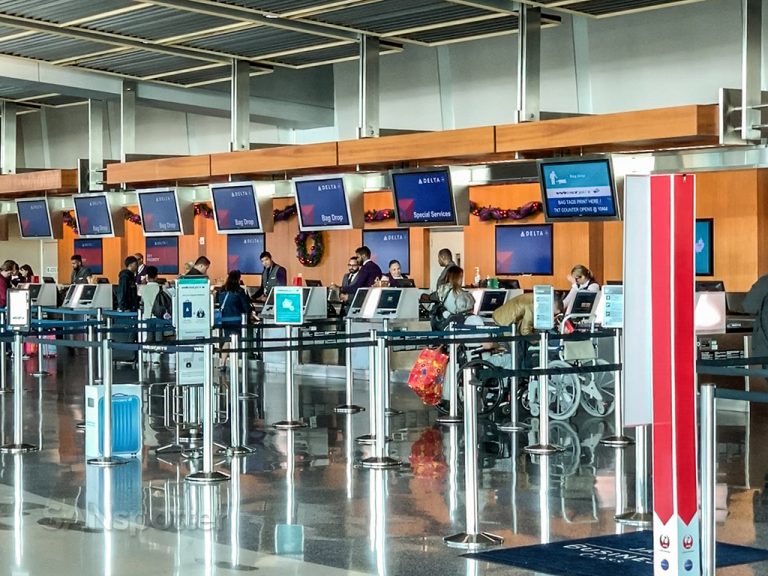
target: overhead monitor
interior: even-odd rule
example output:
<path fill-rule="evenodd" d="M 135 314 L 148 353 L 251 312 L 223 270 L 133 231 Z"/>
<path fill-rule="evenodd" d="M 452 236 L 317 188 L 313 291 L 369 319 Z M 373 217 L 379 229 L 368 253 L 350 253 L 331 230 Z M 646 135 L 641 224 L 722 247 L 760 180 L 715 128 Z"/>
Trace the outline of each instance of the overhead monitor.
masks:
<path fill-rule="evenodd" d="M 184 233 L 182 225 L 180 208 L 176 188 L 158 189 L 137 191 L 138 201 L 143 230 L 146 236 L 178 236 Z"/>
<path fill-rule="evenodd" d="M 145 237 L 145 244 L 146 254 L 145 261 L 146 265 L 155 266 L 160 274 L 179 274 L 179 241 L 177 237 Z"/>
<path fill-rule="evenodd" d="M 482 315 L 490 315 L 506 301 L 507 291 L 503 289 L 497 290 L 486 290 L 484 291 L 477 310 L 477 314 Z"/>
<path fill-rule="evenodd" d="M 617 191 L 613 175 L 611 160 L 608 155 L 598 157 L 581 157 L 539 161 L 539 173 L 545 219 L 550 222 L 569 221 L 614 220 L 620 219 L 620 209 Z"/>
<path fill-rule="evenodd" d="M 299 219 L 299 227 L 301 231 L 317 231 L 350 229 L 361 226 L 360 218 L 353 218 L 353 211 L 350 200 L 351 195 L 361 195 L 362 186 L 357 184 L 352 185 L 350 180 L 343 175 L 296 178 L 292 180 Z M 357 207 L 356 212 L 361 212 L 360 203 L 356 202 Z"/>
<path fill-rule="evenodd" d="M 539 275 L 553 275 L 553 224 L 538 224 L 536 225 L 512 225 L 495 227 L 495 259 L 497 275 L 520 275 L 524 274 Z"/>
<path fill-rule="evenodd" d="M 223 234 L 246 234 L 271 231 L 271 226 L 266 230 L 264 224 L 271 221 L 271 198 L 263 198 L 257 194 L 254 182 L 241 182 L 236 183 L 211 184 L 210 189 L 217 232 Z M 262 220 L 262 214 L 267 220 Z"/>
<path fill-rule="evenodd" d="M 108 198 L 106 193 L 100 193 L 96 194 L 77 194 L 73 196 L 74 207 L 79 236 L 84 238 L 95 237 L 113 237 L 115 234 L 112 215 Z"/>
<path fill-rule="evenodd" d="M 103 274 L 103 242 L 99 237 L 94 239 L 74 239 L 74 253 L 82 257 L 83 266 L 90 269 L 93 274 Z"/>
<path fill-rule="evenodd" d="M 712 276 L 714 273 L 713 232 L 713 219 L 696 219 L 694 244 L 695 250 L 695 274 L 698 276 Z"/>
<path fill-rule="evenodd" d="M 255 234 L 240 234 L 227 236 L 227 271 L 238 270 L 243 274 L 261 274 L 264 268 L 259 257 L 262 252 L 265 251 L 265 234 L 259 233 Z"/>
<path fill-rule="evenodd" d="M 453 190 L 450 170 L 446 167 L 419 170 L 397 171 L 390 172 L 395 210 L 395 215 L 398 226 L 448 226 L 460 224 L 457 214 L 457 208 Z"/>
<path fill-rule="evenodd" d="M 408 229 L 388 229 L 384 230 L 374 229 L 374 230 L 363 230 L 363 245 L 367 246 L 371 251 L 371 259 L 379 265 L 382 270 L 386 272 L 390 261 L 395 260 L 399 260 L 402 274 L 410 274 L 410 233 Z"/>
<path fill-rule="evenodd" d="M 54 239 L 54 233 L 47 198 L 33 198 L 31 199 L 17 199 L 16 204 L 21 238 L 26 239 Z"/>

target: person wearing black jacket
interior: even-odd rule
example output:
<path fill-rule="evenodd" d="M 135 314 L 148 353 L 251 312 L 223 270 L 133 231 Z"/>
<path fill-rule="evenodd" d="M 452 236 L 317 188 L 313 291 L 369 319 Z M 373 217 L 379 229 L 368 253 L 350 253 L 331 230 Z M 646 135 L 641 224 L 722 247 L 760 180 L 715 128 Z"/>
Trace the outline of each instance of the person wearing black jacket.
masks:
<path fill-rule="evenodd" d="M 119 274 L 118 278 L 117 295 L 117 308 L 121 311 L 138 311 L 139 301 L 135 274 L 138 267 L 138 261 L 135 256 L 129 256 L 124 261 L 125 267 Z"/>

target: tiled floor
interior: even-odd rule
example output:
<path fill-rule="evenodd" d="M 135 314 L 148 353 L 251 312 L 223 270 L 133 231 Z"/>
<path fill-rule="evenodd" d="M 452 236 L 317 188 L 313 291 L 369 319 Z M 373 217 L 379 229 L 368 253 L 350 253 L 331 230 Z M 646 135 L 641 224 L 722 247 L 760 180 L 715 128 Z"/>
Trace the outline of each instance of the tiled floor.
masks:
<path fill-rule="evenodd" d="M 442 537 L 464 530 L 463 429 L 434 426 L 435 410 L 423 406 L 404 385 L 393 384 L 393 405 L 405 412 L 390 419 L 391 452 L 407 465 L 395 471 L 375 472 L 354 467 L 354 462 L 371 451 L 351 441 L 368 430 L 368 412 L 347 416 L 334 415 L 331 408 L 343 402 L 344 382 L 300 378 L 298 396 L 301 413 L 312 426 L 291 433 L 274 431 L 268 424 L 284 418 L 285 394 L 281 376 L 252 374 L 251 383 L 262 399 L 243 402 L 247 443 L 254 453 L 237 459 L 216 456 L 216 468 L 233 476 L 230 481 L 208 486 L 191 485 L 183 479 L 203 463 L 174 453 L 156 457 L 153 448 L 173 441 L 173 434 L 156 418 L 145 419 L 145 448 L 141 458 L 114 468 L 100 468 L 85 464 L 84 435 L 75 425 L 83 419 L 84 357 L 65 354 L 47 365 L 56 374 L 41 381 L 27 376 L 24 398 L 24 441 L 41 446 L 39 453 L 0 456 L 0 574 L 18 575 L 201 574 L 233 574 L 258 569 L 259 574 L 363 574 L 396 575 L 511 574 L 525 572 L 504 566 L 468 561 L 442 543 Z M 631 530 L 613 522 L 618 500 L 634 503 L 634 448 L 618 450 L 599 445 L 600 436 L 612 432 L 612 419 L 600 420 L 577 415 L 570 424 L 553 423 L 552 439 L 569 447 L 565 453 L 543 459 L 522 454 L 522 447 L 536 438 L 532 432 L 512 435 L 500 432 L 492 420 L 480 420 L 478 499 L 481 529 L 504 537 L 506 547 Z M 766 410 L 758 405 L 751 414 L 721 412 L 719 431 L 720 540 L 768 548 L 768 498 L 762 493 L 768 468 Z M 0 397 L 3 443 L 12 441 L 13 394 Z M 728 574 L 768 574 L 765 563 L 722 570 Z M 137 381 L 135 370 L 116 369 L 115 382 Z M 357 382 L 355 402 L 367 405 L 366 383 Z M 216 441 L 228 445 L 230 429 L 225 424 L 216 429 Z M 154 381 L 169 379 L 167 365 L 149 372 Z M 155 398 L 151 409 L 161 411 L 161 399 Z M 34 371 L 37 363 L 32 359 L 24 369 Z"/>

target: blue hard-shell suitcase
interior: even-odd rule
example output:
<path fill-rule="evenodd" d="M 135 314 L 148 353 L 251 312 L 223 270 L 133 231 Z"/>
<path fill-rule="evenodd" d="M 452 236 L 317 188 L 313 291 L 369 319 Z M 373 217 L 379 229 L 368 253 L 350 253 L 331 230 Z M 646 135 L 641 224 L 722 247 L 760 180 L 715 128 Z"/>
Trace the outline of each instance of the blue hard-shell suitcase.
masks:
<path fill-rule="evenodd" d="M 121 394 L 114 394 L 112 404 L 112 454 L 135 454 L 140 452 L 142 446 L 141 407 L 140 397 Z M 104 397 L 99 399 L 98 415 L 99 423 L 99 430 L 104 430 Z M 103 454 L 103 432 L 99 437 L 99 452 Z"/>

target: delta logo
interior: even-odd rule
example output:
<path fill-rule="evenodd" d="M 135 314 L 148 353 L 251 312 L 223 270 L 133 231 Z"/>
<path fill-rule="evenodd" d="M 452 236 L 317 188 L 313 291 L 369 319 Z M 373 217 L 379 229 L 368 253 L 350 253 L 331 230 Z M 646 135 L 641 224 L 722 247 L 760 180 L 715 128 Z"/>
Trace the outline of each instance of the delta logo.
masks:
<path fill-rule="evenodd" d="M 665 535 L 661 535 L 659 538 L 659 543 L 661 547 L 661 548 L 665 550 L 669 548 L 670 544 L 670 540 L 669 536 Z"/>
<path fill-rule="evenodd" d="M 683 538 L 682 543 L 682 545 L 685 550 L 689 550 L 693 547 L 694 543 L 694 539 L 692 535 L 687 535 Z"/>

